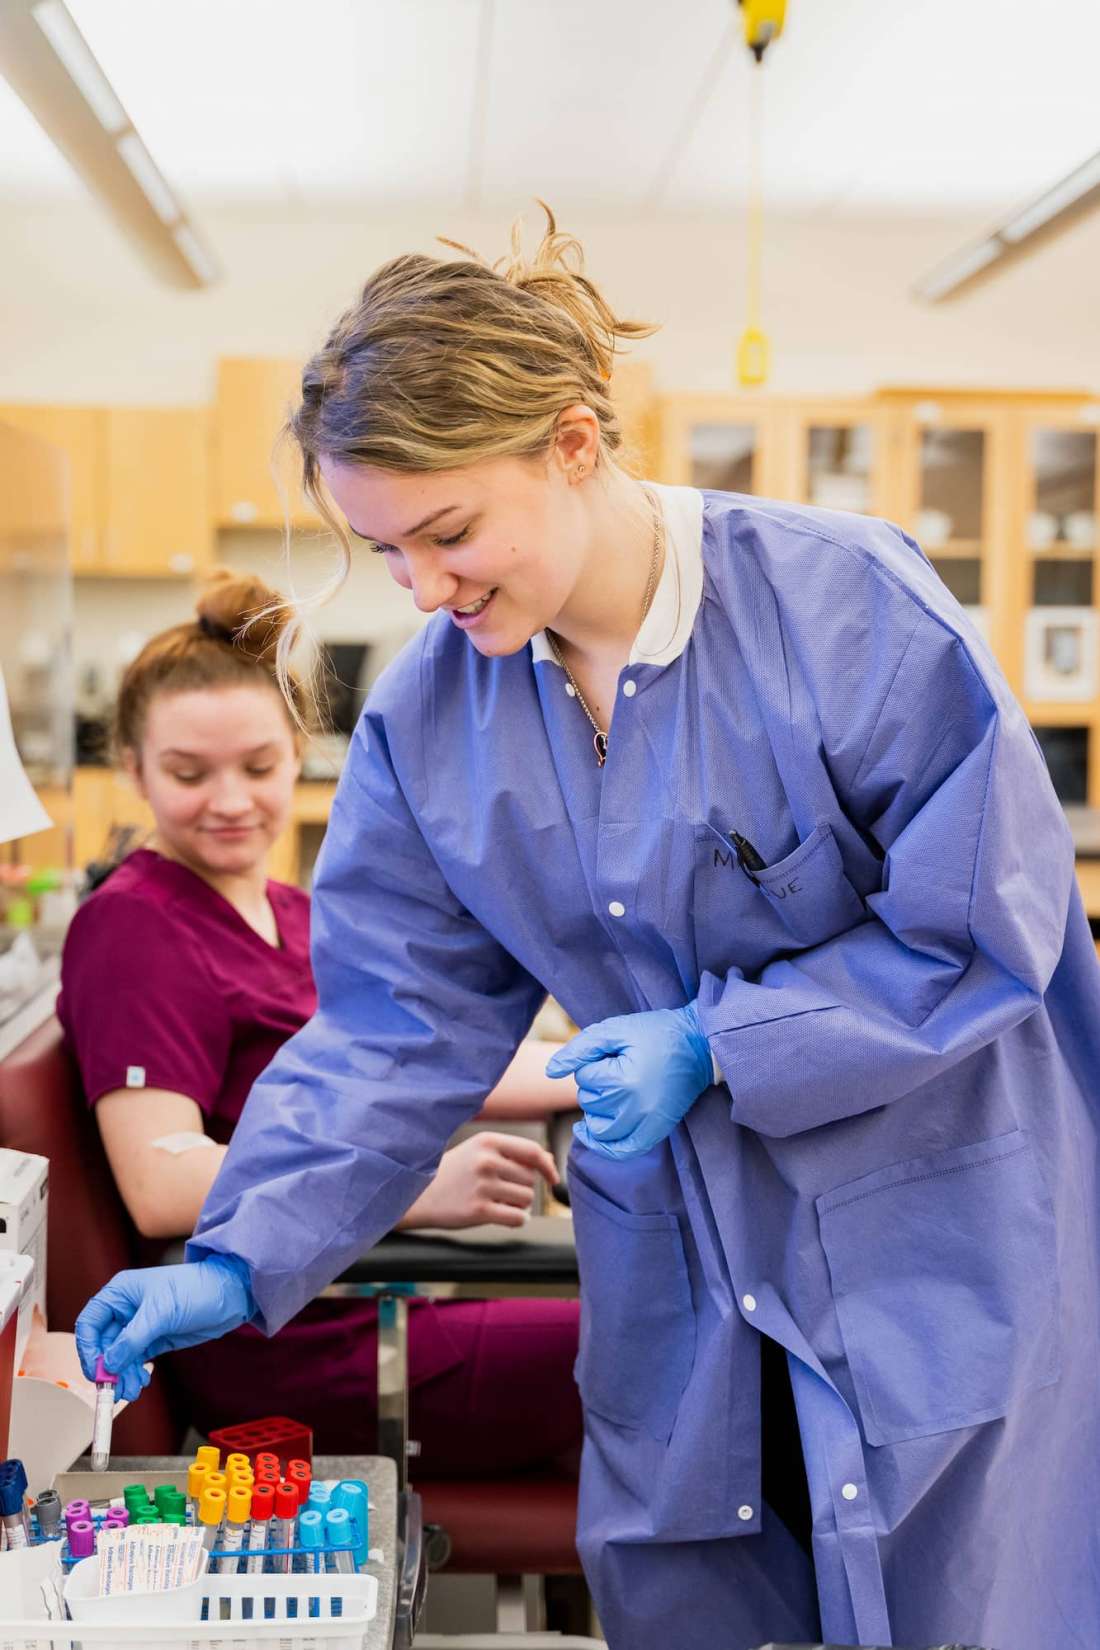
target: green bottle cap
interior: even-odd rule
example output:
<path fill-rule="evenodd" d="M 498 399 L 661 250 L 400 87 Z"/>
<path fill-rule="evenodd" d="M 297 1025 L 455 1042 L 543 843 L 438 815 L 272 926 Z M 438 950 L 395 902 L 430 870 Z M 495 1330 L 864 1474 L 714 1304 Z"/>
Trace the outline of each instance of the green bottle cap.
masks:
<path fill-rule="evenodd" d="M 154 1492 L 155 1505 L 162 1514 L 169 1510 L 173 1506 L 177 1492 L 173 1485 L 159 1485 Z"/>

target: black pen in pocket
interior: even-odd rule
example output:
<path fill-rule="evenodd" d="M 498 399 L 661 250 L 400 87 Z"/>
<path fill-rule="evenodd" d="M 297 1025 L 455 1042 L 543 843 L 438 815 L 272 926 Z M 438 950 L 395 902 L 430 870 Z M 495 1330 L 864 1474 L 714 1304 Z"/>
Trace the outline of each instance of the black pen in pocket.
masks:
<path fill-rule="evenodd" d="M 748 839 L 736 831 L 730 831 L 729 837 L 736 851 L 739 863 L 752 880 L 756 880 L 755 873 L 768 869 L 766 863 Z"/>

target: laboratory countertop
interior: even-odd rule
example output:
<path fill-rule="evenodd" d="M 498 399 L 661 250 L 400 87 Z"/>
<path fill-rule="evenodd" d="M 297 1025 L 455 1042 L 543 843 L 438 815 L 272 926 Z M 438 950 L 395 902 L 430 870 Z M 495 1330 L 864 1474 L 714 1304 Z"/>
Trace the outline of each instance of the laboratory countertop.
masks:
<path fill-rule="evenodd" d="M 369 1494 L 369 1542 L 371 1550 L 380 1549 L 383 1555 L 382 1562 L 368 1561 L 366 1572 L 376 1577 L 379 1589 L 377 1613 L 370 1625 L 363 1650 L 390 1650 L 394 1635 L 397 1571 L 397 1484 L 395 1464 L 387 1457 L 318 1455 L 313 1458 L 314 1472 L 319 1479 L 355 1478 L 367 1483 Z M 111 1457 L 111 1469 L 146 1475 L 164 1472 L 185 1471 L 192 1457 L 176 1456 L 147 1456 L 143 1457 Z M 91 1463 L 85 1457 L 73 1470 L 87 1469 Z"/>

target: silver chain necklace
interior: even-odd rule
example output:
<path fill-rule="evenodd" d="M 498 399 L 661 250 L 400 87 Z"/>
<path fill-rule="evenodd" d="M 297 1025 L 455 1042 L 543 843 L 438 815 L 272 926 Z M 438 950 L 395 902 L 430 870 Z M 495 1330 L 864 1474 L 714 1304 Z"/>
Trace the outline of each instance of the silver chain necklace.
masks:
<path fill-rule="evenodd" d="M 557 638 L 548 627 L 545 633 L 555 659 L 565 673 L 572 690 L 593 730 L 593 744 L 598 765 L 602 767 L 606 763 L 609 735 L 607 730 L 601 730 L 577 682 L 564 657 Z M 649 611 L 655 594 L 665 535 L 663 517 L 659 504 L 647 490 L 646 497 L 653 515 L 654 531 L 652 556 L 643 605 L 642 618 L 643 623 Z"/>

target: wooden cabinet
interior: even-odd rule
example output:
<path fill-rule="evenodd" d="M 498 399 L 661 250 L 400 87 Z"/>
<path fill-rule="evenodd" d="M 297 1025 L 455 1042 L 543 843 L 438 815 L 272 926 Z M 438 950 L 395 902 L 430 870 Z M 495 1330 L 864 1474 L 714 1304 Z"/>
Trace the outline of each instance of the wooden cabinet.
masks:
<path fill-rule="evenodd" d="M 883 512 L 916 538 L 942 579 L 990 643 L 1014 691 L 1019 693 L 1020 662 L 1013 616 L 1019 605 L 1019 569 L 1011 547 L 1012 508 L 1008 483 L 1011 471 L 1010 408 L 995 398 L 962 396 L 948 391 L 888 392 L 884 397 L 894 420 L 894 444 L 884 483 Z"/>
<path fill-rule="evenodd" d="M 81 767 L 75 771 L 71 811 L 54 797 L 52 815 L 60 828 L 67 828 L 71 821 L 75 864 L 81 868 L 104 854 L 113 826 L 136 825 L 144 832 L 152 831 L 152 813 L 125 775 L 109 768 Z M 336 788 L 333 782 L 303 782 L 296 787 L 290 825 L 273 845 L 269 860 L 269 874 L 278 881 L 297 882 L 303 867 L 301 836 L 303 828 L 324 827 Z M 27 862 L 39 865 L 64 863 L 52 842 L 39 853 L 33 852 L 34 839 L 28 837 L 23 845 Z M 43 832 L 43 841 L 52 835 Z"/>
<path fill-rule="evenodd" d="M 674 395 L 662 396 L 659 409 L 659 465 L 656 478 L 669 483 L 776 497 L 782 496 L 787 472 L 782 458 L 780 433 L 782 414 L 779 404 L 764 399 L 718 394 Z"/>
<path fill-rule="evenodd" d="M 117 575 L 174 574 L 188 577 L 212 563 L 214 551 L 210 504 L 209 416 L 204 409 L 176 408 L 139 409 L 111 407 L 106 414 L 104 453 L 105 502 L 102 570 Z"/>
<path fill-rule="evenodd" d="M 865 511 L 894 520 L 916 538 L 943 580 L 983 633 L 1033 724 L 1062 801 L 1100 807 L 1100 621 L 1097 559 L 1100 554 L 1100 402 L 1081 393 L 972 392 L 946 388 L 889 389 L 863 399 L 756 398 L 734 395 L 671 395 L 660 398 L 658 477 L 668 482 L 754 493 L 846 511 Z"/>
<path fill-rule="evenodd" d="M 40 437 L 61 451 L 68 461 L 70 560 L 74 573 L 131 576 L 190 576 L 212 561 L 214 552 L 210 507 L 209 415 L 204 408 L 104 408 L 9 405 L 0 408 L 0 419 Z"/>
<path fill-rule="evenodd" d="M 1082 399 L 1075 406 L 1026 401 L 1016 409 L 1013 421 L 1012 555 L 1017 572 L 1012 642 L 1021 662 L 1018 691 L 1064 799 L 1100 808 L 1100 619 L 1097 584 L 1098 524 L 1100 517 L 1100 470 L 1097 422 L 1100 404 Z"/>
<path fill-rule="evenodd" d="M 60 451 L 66 460 L 70 563 L 75 574 L 93 570 L 100 559 L 103 510 L 103 469 L 102 456 L 105 413 L 99 408 L 26 405 L 0 406 L 0 420 L 38 437 Z"/>
<path fill-rule="evenodd" d="M 778 480 L 778 496 L 784 499 L 841 511 L 879 515 L 889 514 L 889 478 L 897 467 L 899 436 L 897 421 L 889 412 L 865 400 L 819 399 L 804 399 L 778 405 L 771 427 L 777 450 L 768 467 Z"/>
<path fill-rule="evenodd" d="M 288 524 L 317 526 L 318 518 L 301 496 L 299 463 L 292 441 L 279 442 L 279 434 L 299 396 L 302 362 L 283 358 L 227 358 L 219 361 L 214 419 L 214 514 L 218 526 L 282 529 Z"/>
<path fill-rule="evenodd" d="M 620 458 L 623 465 L 630 473 L 644 478 L 655 477 L 657 472 L 659 435 L 656 394 L 654 389 L 652 368 L 648 362 L 631 359 L 617 361 L 611 381 L 611 396 L 622 426 L 624 445 Z"/>

